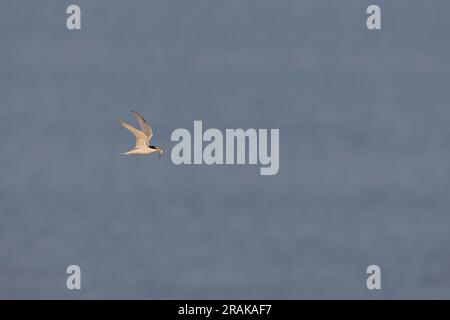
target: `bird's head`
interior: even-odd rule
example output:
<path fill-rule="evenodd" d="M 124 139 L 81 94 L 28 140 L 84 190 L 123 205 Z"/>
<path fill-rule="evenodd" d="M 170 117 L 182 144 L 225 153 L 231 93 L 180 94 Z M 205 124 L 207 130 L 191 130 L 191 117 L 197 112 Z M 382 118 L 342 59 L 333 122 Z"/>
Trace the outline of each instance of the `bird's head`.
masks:
<path fill-rule="evenodd" d="M 155 146 L 149 145 L 149 148 L 155 151 L 155 152 L 159 152 L 159 157 L 161 157 L 163 153 L 163 150 L 160 148 Z"/>

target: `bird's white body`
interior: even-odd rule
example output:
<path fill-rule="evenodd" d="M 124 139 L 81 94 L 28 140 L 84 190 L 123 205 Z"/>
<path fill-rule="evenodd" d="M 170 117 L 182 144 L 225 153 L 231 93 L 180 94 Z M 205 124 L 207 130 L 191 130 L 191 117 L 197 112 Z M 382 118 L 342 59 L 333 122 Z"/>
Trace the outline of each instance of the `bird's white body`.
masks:
<path fill-rule="evenodd" d="M 148 148 L 136 148 L 122 154 L 125 155 L 148 155 L 154 152 L 157 152 L 157 150 L 146 147 Z"/>
<path fill-rule="evenodd" d="M 135 116 L 139 123 L 141 127 L 142 131 L 135 128 L 127 123 L 123 121 L 119 120 L 120 124 L 126 129 L 128 130 L 135 136 L 136 140 L 135 148 L 130 150 L 127 152 L 123 153 L 123 155 L 148 155 L 155 152 L 159 152 L 160 156 L 162 155 L 163 151 L 161 148 L 149 145 L 150 139 L 152 138 L 153 134 L 152 128 L 150 126 L 141 115 L 136 112 L 132 111 L 133 115 Z"/>

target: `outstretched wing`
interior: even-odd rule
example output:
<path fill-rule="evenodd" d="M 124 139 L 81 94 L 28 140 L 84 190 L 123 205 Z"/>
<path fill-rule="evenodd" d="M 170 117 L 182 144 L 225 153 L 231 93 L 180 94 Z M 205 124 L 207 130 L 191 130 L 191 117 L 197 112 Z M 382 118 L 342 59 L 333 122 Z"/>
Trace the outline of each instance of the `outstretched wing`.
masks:
<path fill-rule="evenodd" d="M 144 134 L 148 137 L 149 141 L 152 138 L 153 134 L 152 128 L 151 127 L 149 123 L 138 113 L 132 110 L 132 112 L 135 117 L 138 121 Z"/>
<path fill-rule="evenodd" d="M 125 122 L 121 120 L 119 120 L 120 124 L 125 128 L 131 132 L 136 138 L 136 143 L 135 148 L 146 148 L 148 147 L 150 138 L 143 132 L 137 129 Z"/>

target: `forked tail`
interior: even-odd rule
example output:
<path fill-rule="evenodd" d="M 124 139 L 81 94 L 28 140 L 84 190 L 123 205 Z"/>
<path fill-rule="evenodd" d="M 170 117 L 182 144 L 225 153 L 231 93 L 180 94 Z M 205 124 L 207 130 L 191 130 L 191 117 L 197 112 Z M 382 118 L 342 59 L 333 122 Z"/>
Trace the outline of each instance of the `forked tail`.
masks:
<path fill-rule="evenodd" d="M 132 152 L 136 149 L 132 149 L 124 153 L 121 154 L 123 155 L 129 155 L 134 153 Z"/>

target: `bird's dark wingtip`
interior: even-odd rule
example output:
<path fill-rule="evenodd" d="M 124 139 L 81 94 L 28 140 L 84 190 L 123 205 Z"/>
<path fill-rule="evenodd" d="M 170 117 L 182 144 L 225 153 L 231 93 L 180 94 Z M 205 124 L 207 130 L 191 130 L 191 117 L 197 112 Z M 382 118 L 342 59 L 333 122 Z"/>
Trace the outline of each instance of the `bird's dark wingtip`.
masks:
<path fill-rule="evenodd" d="M 131 112 L 141 118 L 143 118 L 142 115 L 139 115 L 141 114 L 133 110 L 131 110 Z"/>

